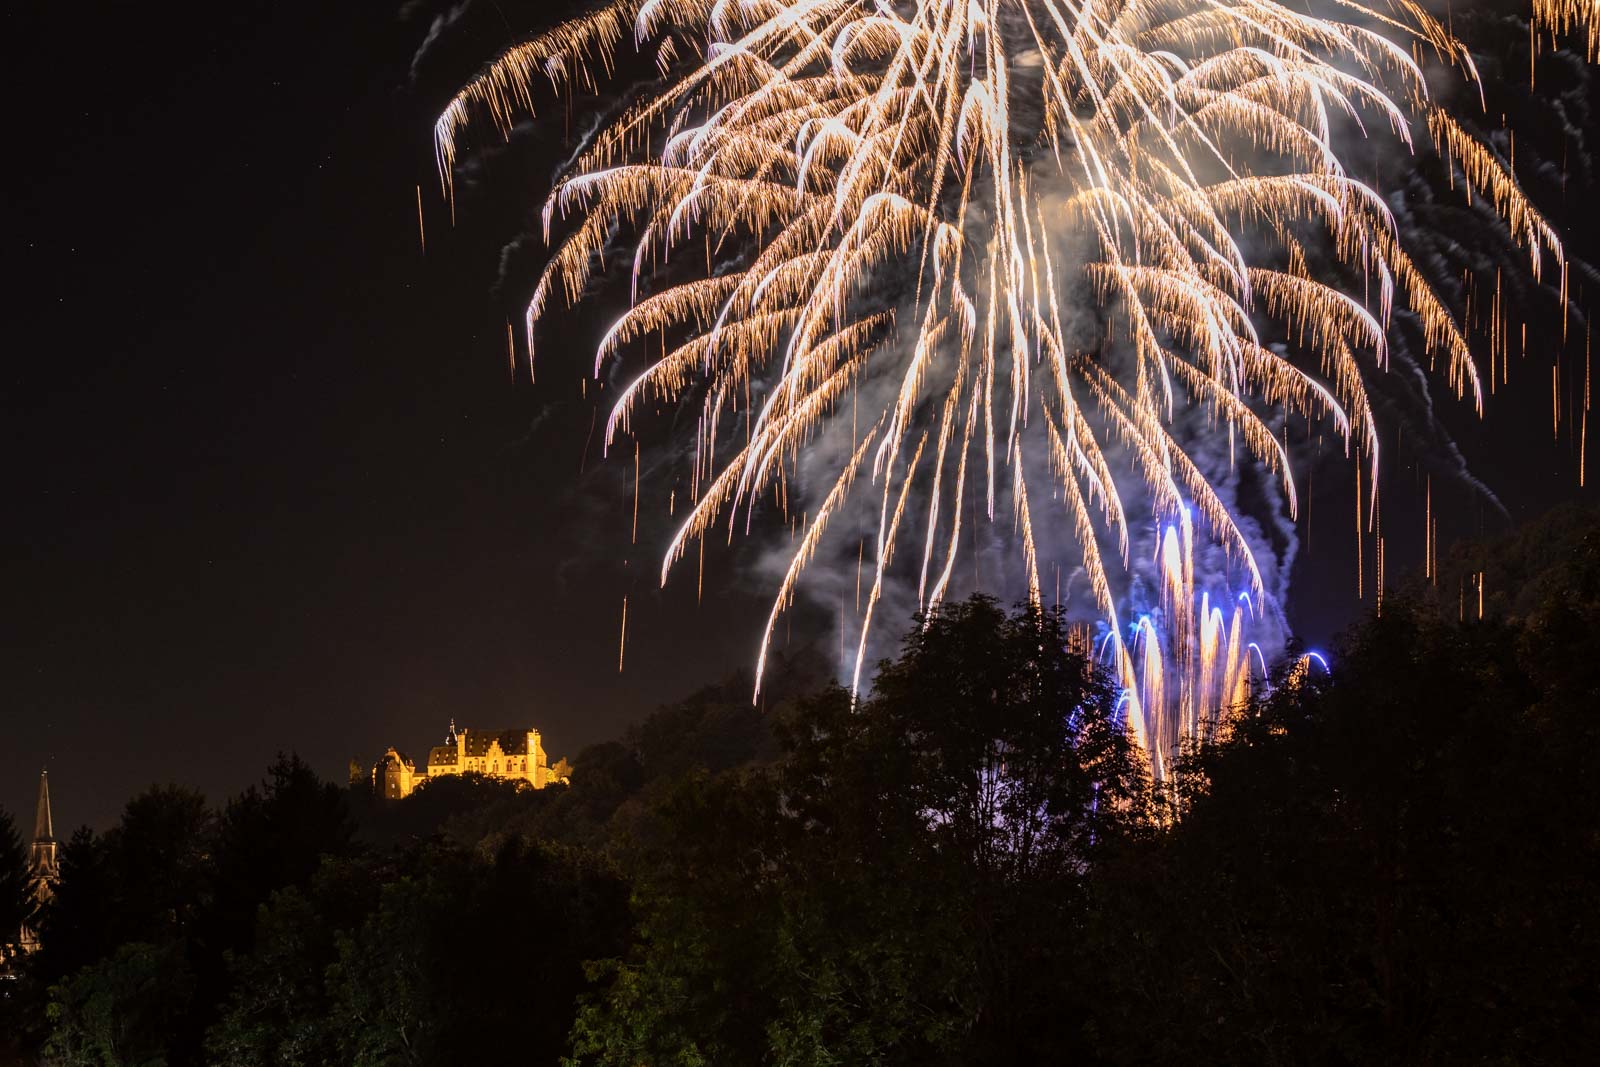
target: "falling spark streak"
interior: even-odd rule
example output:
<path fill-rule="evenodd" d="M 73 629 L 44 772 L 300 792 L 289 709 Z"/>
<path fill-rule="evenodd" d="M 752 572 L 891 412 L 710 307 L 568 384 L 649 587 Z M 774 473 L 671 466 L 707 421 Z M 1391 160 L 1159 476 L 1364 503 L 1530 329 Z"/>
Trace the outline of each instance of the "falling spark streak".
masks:
<path fill-rule="evenodd" d="M 1361 506 L 1361 479 L 1360 466 L 1355 469 L 1356 484 L 1355 501 L 1355 514 L 1357 578 L 1358 599 L 1364 599 L 1365 591 L 1363 570 L 1364 564 L 1364 545 Z"/>
<path fill-rule="evenodd" d="M 1436 586 L 1438 577 L 1434 552 L 1434 521 L 1432 505 L 1431 480 L 1431 475 L 1426 479 L 1425 500 L 1425 520 L 1424 569 L 1425 577 L 1431 579 L 1432 584 Z"/>
<path fill-rule="evenodd" d="M 1538 279 L 1548 259 L 1566 273 L 1561 244 L 1496 152 L 1446 114 L 1430 94 L 1424 62 L 1478 82 L 1468 49 L 1414 0 L 1339 0 L 1326 18 L 1280 0 L 614 0 L 508 51 L 453 99 L 434 127 L 439 168 L 450 199 L 460 131 L 483 118 L 507 138 L 541 78 L 569 99 L 612 75 L 624 39 L 652 50 L 665 83 L 587 142 L 542 209 L 545 237 L 564 226 L 527 309 L 530 365 L 537 321 L 581 297 L 618 232 L 633 234 L 632 302 L 600 343 L 596 371 L 630 340 L 659 336 L 660 357 L 616 400 L 604 437 L 628 433 L 640 401 L 658 404 L 704 389 L 689 507 L 663 557 L 662 581 L 690 545 L 726 515 L 729 537 L 771 489 L 785 514 L 803 455 L 834 466 L 824 505 L 807 512 L 761 648 L 860 471 L 879 495 L 875 563 L 852 681 L 858 687 L 869 629 L 912 495 L 928 519 L 921 552 L 925 608 L 937 607 L 950 584 L 965 516 L 996 515 L 996 495 L 1010 492 L 1031 599 L 1039 601 L 1037 524 L 1061 520 L 1074 534 L 1131 724 L 1160 775 L 1180 743 L 1247 692 L 1251 661 L 1242 632 L 1267 598 L 1252 546 L 1174 424 L 1186 409 L 1200 410 L 1280 482 L 1290 518 L 1297 512 L 1293 474 L 1274 419 L 1327 419 L 1367 471 L 1378 597 L 1384 589 L 1384 541 L 1378 521 L 1379 435 L 1363 379 L 1388 367 L 1387 337 L 1397 311 L 1409 312 L 1449 384 L 1482 413 L 1484 391 L 1463 324 L 1407 252 L 1384 197 L 1349 173 L 1335 140 L 1338 124 L 1438 151 L 1459 194 L 1498 213 Z M 1127 514 L 1112 471 L 1125 463 L 1141 481 L 1160 530 L 1161 614 L 1124 631 L 1115 590 L 1130 562 Z M 1195 585 L 1193 509 L 1246 581 L 1230 622 Z M 1590 56 L 1600 55 L 1597 0 L 1532 0 L 1538 28 L 1585 32 Z M 847 462 L 808 448 L 850 394 L 852 434 Z M 1504 368 L 1510 328 L 1497 272 L 1491 331 Z M 719 415 L 746 397 L 743 445 L 717 433 Z M 1066 515 L 1046 520 L 1030 483 L 1044 476 Z M 1358 587 L 1364 594 L 1362 507 L 1357 481 Z"/>
<path fill-rule="evenodd" d="M 619 643 L 618 674 L 622 673 L 623 668 L 626 640 L 627 618 L 627 596 L 624 595 L 622 603 L 621 619 Z"/>
<path fill-rule="evenodd" d="M 420 183 L 416 187 L 416 196 L 419 242 L 420 251 L 426 255 L 426 244 L 422 193 Z"/>

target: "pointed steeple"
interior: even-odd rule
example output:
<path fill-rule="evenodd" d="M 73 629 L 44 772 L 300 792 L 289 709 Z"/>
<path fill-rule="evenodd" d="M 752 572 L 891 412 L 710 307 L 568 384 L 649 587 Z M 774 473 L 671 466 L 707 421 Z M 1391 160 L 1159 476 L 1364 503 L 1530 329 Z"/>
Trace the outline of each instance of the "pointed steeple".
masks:
<path fill-rule="evenodd" d="M 35 906 L 42 906 L 51 899 L 56 882 L 59 877 L 58 845 L 54 838 L 48 786 L 48 772 L 42 770 L 39 785 L 34 834 L 29 851 L 29 887 Z M 27 922 L 20 929 L 17 944 L 19 951 L 26 956 L 39 948 L 38 934 Z"/>
<path fill-rule="evenodd" d="M 41 903 L 49 899 L 59 873 L 58 845 L 53 835 L 53 824 L 50 803 L 47 771 L 41 771 L 35 822 L 34 837 L 30 847 L 30 867 L 35 898 Z"/>
<path fill-rule="evenodd" d="M 48 782 L 48 770 L 42 770 L 39 783 L 34 834 L 34 843 L 54 841 Z"/>

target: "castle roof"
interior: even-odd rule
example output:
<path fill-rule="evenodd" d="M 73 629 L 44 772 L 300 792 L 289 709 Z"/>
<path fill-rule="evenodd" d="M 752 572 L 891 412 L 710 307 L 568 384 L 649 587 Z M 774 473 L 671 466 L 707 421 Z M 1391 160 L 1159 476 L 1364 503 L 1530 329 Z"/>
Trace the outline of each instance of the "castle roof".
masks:
<path fill-rule="evenodd" d="M 479 757 L 487 754 L 494 743 L 498 741 L 502 752 L 509 755 L 526 755 L 530 753 L 529 735 L 532 731 L 524 729 L 498 731 L 474 732 L 468 734 L 466 755 L 470 757 Z"/>
<path fill-rule="evenodd" d="M 466 750 L 464 754 L 466 758 L 479 758 L 487 755 L 497 741 L 504 755 L 525 756 L 534 754 L 529 736 L 538 732 L 527 729 L 511 729 L 509 730 L 485 731 L 461 730 L 465 736 Z M 458 762 L 458 742 L 434 747 L 430 750 L 428 761 L 429 765 L 448 765 Z"/>

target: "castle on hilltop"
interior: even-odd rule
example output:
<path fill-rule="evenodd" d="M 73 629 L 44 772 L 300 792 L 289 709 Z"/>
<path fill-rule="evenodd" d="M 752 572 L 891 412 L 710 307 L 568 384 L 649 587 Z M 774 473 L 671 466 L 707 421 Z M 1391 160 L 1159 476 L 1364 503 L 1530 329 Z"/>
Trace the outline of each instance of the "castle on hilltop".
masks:
<path fill-rule="evenodd" d="M 444 776 L 472 773 L 498 779 L 527 782 L 533 789 L 541 789 L 550 784 L 569 781 L 570 771 L 564 759 L 552 767 L 548 765 L 539 730 L 529 728 L 480 732 L 457 727 L 452 718 L 444 745 L 432 747 L 421 769 L 404 753 L 391 746 L 372 769 L 372 786 L 375 795 L 384 800 L 401 800 L 426 780 Z"/>

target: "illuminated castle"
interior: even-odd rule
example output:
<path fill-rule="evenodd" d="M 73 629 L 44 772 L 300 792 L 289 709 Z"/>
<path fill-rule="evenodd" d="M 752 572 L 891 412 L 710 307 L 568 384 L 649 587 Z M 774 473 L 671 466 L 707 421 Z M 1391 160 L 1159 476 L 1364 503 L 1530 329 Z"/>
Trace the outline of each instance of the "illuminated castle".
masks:
<path fill-rule="evenodd" d="M 387 800 L 397 800 L 409 795 L 418 784 L 442 776 L 474 773 L 493 778 L 527 782 L 536 790 L 554 782 L 567 782 L 570 772 L 564 759 L 553 768 L 548 765 L 538 729 L 524 729 L 476 732 L 464 727 L 458 729 L 452 718 L 444 745 L 432 747 L 421 770 L 401 751 L 391 746 L 373 768 L 372 782 L 375 795 Z"/>

